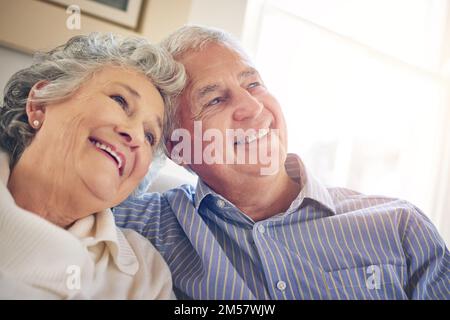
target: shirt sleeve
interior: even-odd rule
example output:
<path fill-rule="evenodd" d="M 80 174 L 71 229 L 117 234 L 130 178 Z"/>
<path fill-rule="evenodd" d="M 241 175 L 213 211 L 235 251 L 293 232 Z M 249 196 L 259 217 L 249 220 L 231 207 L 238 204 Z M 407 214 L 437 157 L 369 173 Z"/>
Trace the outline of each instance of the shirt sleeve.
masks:
<path fill-rule="evenodd" d="M 430 300 L 445 299 L 450 299 L 450 280 L 449 275 L 450 257 L 448 249 L 444 241 L 431 221 L 417 208 L 412 206 L 405 217 L 404 232 L 402 236 L 402 243 L 406 257 L 408 273 L 408 279 L 406 291 L 410 299 Z"/>
<path fill-rule="evenodd" d="M 116 207 L 112 209 L 117 227 L 134 230 L 152 242 L 153 245 L 160 251 L 161 251 L 164 244 L 161 240 L 160 229 L 162 214 L 171 209 L 164 197 L 159 193 L 147 193 L 139 197 L 130 197 Z"/>

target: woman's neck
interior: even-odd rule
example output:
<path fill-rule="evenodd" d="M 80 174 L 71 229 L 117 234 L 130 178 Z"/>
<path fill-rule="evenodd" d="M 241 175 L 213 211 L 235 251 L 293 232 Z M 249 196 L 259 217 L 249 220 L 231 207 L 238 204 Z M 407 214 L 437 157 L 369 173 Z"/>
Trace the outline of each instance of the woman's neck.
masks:
<path fill-rule="evenodd" d="M 18 206 L 26 210 L 38 215 L 54 224 L 67 229 L 76 220 L 73 217 L 81 216 L 74 207 L 70 205 L 70 200 L 67 196 L 62 194 L 63 190 L 58 190 L 53 182 L 46 178 L 46 175 L 34 165 L 32 166 L 28 165 L 26 159 L 21 158 L 11 171 L 7 186 L 15 201 Z"/>

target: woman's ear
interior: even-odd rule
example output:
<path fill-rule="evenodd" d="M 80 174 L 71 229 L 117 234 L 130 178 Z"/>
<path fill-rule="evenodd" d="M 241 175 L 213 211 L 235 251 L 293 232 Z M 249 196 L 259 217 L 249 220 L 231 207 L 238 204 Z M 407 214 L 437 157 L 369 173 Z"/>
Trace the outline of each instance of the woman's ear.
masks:
<path fill-rule="evenodd" d="M 49 83 L 47 80 L 41 80 L 34 85 L 31 89 L 28 96 L 26 106 L 26 112 L 28 117 L 28 121 L 31 126 L 36 130 L 40 128 L 45 119 L 45 104 L 41 102 L 36 101 L 35 96 L 36 98 L 36 91 L 40 90 L 44 87 Z"/>

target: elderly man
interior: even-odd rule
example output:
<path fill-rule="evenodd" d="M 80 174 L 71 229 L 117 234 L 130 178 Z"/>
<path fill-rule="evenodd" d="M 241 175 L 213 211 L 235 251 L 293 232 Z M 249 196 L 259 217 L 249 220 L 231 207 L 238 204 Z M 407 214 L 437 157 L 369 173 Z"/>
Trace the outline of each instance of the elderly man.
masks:
<path fill-rule="evenodd" d="M 412 205 L 397 199 L 367 196 L 342 188 L 327 189 L 308 172 L 298 156 L 287 153 L 287 131 L 280 105 L 265 85 L 258 72 L 236 41 L 220 30 L 194 26 L 180 28 L 161 43 L 185 67 L 188 75 L 188 83 L 171 114 L 172 122 L 166 124 L 165 140 L 169 155 L 198 175 L 199 181 L 195 188 L 185 185 L 162 194 L 149 194 L 129 200 L 114 209 L 118 226 L 134 229 L 149 239 L 162 254 L 171 269 L 177 298 L 209 299 L 450 299 L 449 270 L 450 256 L 444 242 L 428 218 Z M 260 157 L 252 162 L 250 157 L 258 148 L 267 150 L 271 164 Z M 225 139 L 226 150 L 220 150 L 220 134 L 227 138 L 233 129 L 233 139 Z M 215 152 L 205 152 L 214 140 Z M 239 151 L 244 151 L 244 161 L 237 161 Z M 187 140 L 194 147 L 180 148 Z M 276 170 L 263 171 L 269 165 Z M 226 156 L 229 161 L 215 161 Z"/>

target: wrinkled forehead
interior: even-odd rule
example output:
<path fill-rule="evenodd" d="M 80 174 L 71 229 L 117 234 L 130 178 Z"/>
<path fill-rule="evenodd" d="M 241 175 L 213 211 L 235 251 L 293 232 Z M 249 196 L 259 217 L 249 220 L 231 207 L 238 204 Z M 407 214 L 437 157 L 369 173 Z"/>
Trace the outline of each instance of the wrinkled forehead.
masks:
<path fill-rule="evenodd" d="M 183 52 L 174 56 L 175 60 L 182 62 L 182 61 L 186 61 L 194 56 L 198 54 L 203 54 L 210 55 L 211 52 L 215 52 L 219 51 L 232 53 L 238 55 L 241 59 L 246 60 L 251 64 L 251 60 L 249 56 L 245 51 L 240 45 L 239 43 L 232 43 L 220 42 L 216 40 L 212 40 L 203 43 L 196 47 L 187 49 Z"/>
<path fill-rule="evenodd" d="M 249 69 L 256 70 L 253 63 L 246 54 L 226 45 L 214 43 L 209 43 L 199 50 L 191 50 L 178 59 L 185 67 L 188 80 L 184 93 L 189 93 L 193 89 L 215 83 L 226 77 L 235 77 Z"/>
<path fill-rule="evenodd" d="M 243 67 L 248 66 L 254 67 L 254 65 L 249 57 L 245 52 L 224 44 L 212 43 L 208 43 L 200 49 L 195 50 L 191 50 L 185 53 L 180 58 L 176 59 L 183 64 L 187 71 L 189 77 L 196 77 L 198 73 L 205 70 L 209 70 L 214 68 L 229 67 L 233 65 L 242 65 Z"/>

